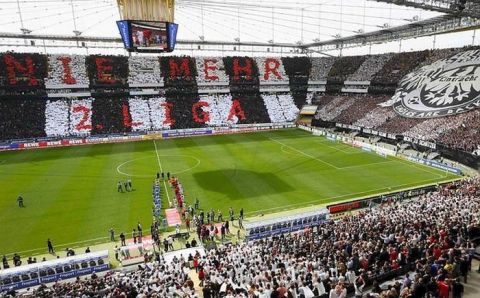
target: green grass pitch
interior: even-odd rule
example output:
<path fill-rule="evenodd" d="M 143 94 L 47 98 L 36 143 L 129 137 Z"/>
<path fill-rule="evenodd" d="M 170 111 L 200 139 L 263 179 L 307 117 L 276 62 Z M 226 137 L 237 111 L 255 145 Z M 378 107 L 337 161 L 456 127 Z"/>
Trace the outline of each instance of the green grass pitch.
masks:
<path fill-rule="evenodd" d="M 118 233 L 123 231 L 129 234 L 139 220 L 147 231 L 152 219 L 151 184 L 161 164 L 162 169 L 178 176 L 185 189 L 187 203 L 192 203 L 195 197 L 199 197 L 201 209 L 222 209 L 225 217 L 230 206 L 237 211 L 243 206 L 247 216 L 262 212 L 269 213 L 316 204 L 327 203 L 447 180 L 455 177 L 436 170 L 395 158 L 386 158 L 339 143 L 332 142 L 300 130 L 284 130 L 282 131 L 122 143 L 95 145 L 0 153 L 0 255 L 16 252 L 26 255 L 46 252 L 46 238 L 51 238 L 55 245 L 91 244 L 95 241 L 105 241 L 111 226 Z M 117 181 L 126 179 L 129 174 L 133 183 L 134 191 L 129 193 L 117 193 L 116 185 Z M 24 195 L 26 208 L 17 207 L 16 199 L 19 194 Z M 163 201 L 166 206 L 167 199 L 164 193 Z"/>

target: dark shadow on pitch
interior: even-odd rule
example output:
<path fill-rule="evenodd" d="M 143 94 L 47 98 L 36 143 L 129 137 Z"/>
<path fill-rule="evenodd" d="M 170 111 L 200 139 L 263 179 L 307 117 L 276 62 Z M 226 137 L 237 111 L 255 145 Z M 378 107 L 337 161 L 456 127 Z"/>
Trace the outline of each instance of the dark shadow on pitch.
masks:
<path fill-rule="evenodd" d="M 206 190 L 220 193 L 227 196 L 231 199 L 241 199 L 250 198 L 267 195 L 271 195 L 293 191 L 296 190 L 284 180 L 273 173 L 267 172 L 261 172 L 239 169 L 225 169 L 221 170 L 207 171 L 194 173 L 193 176 L 199 185 Z"/>

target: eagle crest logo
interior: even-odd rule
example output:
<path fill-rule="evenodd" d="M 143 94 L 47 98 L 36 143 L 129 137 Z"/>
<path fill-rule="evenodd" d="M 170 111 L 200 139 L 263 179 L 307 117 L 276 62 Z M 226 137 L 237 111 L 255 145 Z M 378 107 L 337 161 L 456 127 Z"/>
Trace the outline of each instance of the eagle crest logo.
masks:
<path fill-rule="evenodd" d="M 420 68 L 404 77 L 400 82 L 394 96 L 387 102 L 382 105 L 386 106 L 392 106 L 397 113 L 405 117 L 414 118 L 431 118 L 467 112 L 480 106 L 480 50 L 471 50 L 456 54 L 448 58 L 439 60 L 429 65 Z"/>

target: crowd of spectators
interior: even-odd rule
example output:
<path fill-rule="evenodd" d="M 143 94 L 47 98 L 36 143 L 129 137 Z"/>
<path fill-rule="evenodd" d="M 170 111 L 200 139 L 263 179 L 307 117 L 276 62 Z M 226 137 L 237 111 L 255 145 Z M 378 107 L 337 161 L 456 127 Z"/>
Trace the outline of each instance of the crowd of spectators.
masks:
<path fill-rule="evenodd" d="M 97 71 L 97 66 L 103 63 L 98 63 L 97 59 L 101 59 L 113 67 L 108 75 L 109 84 L 116 80 L 116 86 L 126 86 L 127 83 L 134 87 L 140 84 L 147 85 L 160 85 L 165 77 L 169 83 L 177 84 L 186 81 L 190 83 L 228 83 L 233 75 L 232 68 L 232 59 L 240 59 L 240 65 L 246 65 L 251 61 L 252 71 L 250 80 L 244 80 L 240 76 L 240 81 L 286 81 L 296 76 L 308 76 L 311 81 L 341 80 L 354 81 L 373 81 L 379 84 L 395 84 L 405 74 L 416 67 L 426 65 L 464 50 L 460 48 L 440 49 L 430 51 L 420 51 L 395 54 L 391 53 L 379 55 L 332 57 L 316 57 L 301 61 L 302 58 L 276 58 L 260 57 L 256 58 L 242 57 L 204 57 L 172 56 L 165 57 L 147 56 L 133 56 L 128 58 L 121 56 L 46 55 L 28 54 L 38 62 L 37 68 L 41 67 L 48 72 L 45 82 L 47 86 L 70 85 L 86 85 L 93 83 L 90 87 L 101 86 L 107 78 L 96 78 L 101 72 Z M 188 62 L 188 75 L 182 71 L 182 75 L 172 77 L 170 70 L 171 60 L 175 61 L 176 65 L 183 67 L 186 58 Z M 25 59 L 21 54 L 15 54 L 16 59 Z M 267 69 L 275 69 L 274 73 L 270 71 L 265 78 Z"/>
<path fill-rule="evenodd" d="M 314 104 L 318 105 L 321 107 L 322 107 L 328 104 L 337 97 L 335 95 L 331 95 L 314 93 L 310 93 L 311 95 L 311 103 Z"/>
<path fill-rule="evenodd" d="M 155 130 L 151 119 L 150 111 L 150 107 L 156 104 L 160 107 L 161 103 L 165 103 L 165 98 L 153 97 L 149 99 L 138 96 L 129 98 L 129 110 L 131 117 L 132 123 L 136 123 L 132 127 L 132 131 L 140 131 Z M 162 125 L 164 118 L 164 114 L 160 108 L 155 116 L 156 124 Z"/>
<path fill-rule="evenodd" d="M 129 109 L 132 120 L 132 130 L 156 130 L 169 129 L 171 125 L 171 122 L 167 121 L 166 114 L 167 103 L 164 97 L 151 97 L 145 98 L 139 97 L 129 98 Z"/>
<path fill-rule="evenodd" d="M 395 55 L 384 64 L 384 67 L 379 70 L 372 79 L 371 85 L 388 86 L 395 86 L 405 75 L 416 67 L 422 62 L 424 61 L 428 53 L 427 51 L 418 51 L 416 52 L 407 52 L 399 53 Z"/>
<path fill-rule="evenodd" d="M 354 103 L 340 113 L 333 121 L 348 124 L 352 124 L 358 120 L 364 117 L 367 113 L 376 108 L 378 104 L 385 101 L 389 97 L 382 95 L 372 95 L 367 94 L 361 95 L 351 96 L 354 101 Z"/>
<path fill-rule="evenodd" d="M 388 119 L 382 124 L 380 126 L 376 127 L 377 130 L 394 134 L 402 134 L 409 129 L 423 122 L 425 119 L 412 118 L 408 118 L 397 115 L 396 116 Z"/>
<path fill-rule="evenodd" d="M 340 58 L 335 62 L 331 68 L 328 73 L 328 83 L 343 83 L 347 77 L 357 71 L 368 56 L 346 56 Z"/>
<path fill-rule="evenodd" d="M 89 81 L 86 69 L 85 56 L 77 55 L 48 55 L 48 76 L 45 80 L 45 84 L 47 88 L 55 86 L 66 85 L 78 85 L 87 86 L 89 85 Z M 68 67 L 68 72 L 69 76 L 65 76 L 65 68 Z"/>
<path fill-rule="evenodd" d="M 270 118 L 271 122 L 274 123 L 291 122 L 296 120 L 299 110 L 295 105 L 294 100 L 290 94 L 266 94 L 262 96 Z"/>
<path fill-rule="evenodd" d="M 117 96 L 118 101 L 111 99 L 96 101 L 93 97 L 51 100 L 3 99 L 0 105 L 1 111 L 9 111 L 0 117 L 1 139 L 72 136 L 105 133 L 122 133 L 126 131 L 139 131 L 210 126 L 220 126 L 237 123 L 281 122 L 295 120 L 307 94 L 308 82 L 342 79 L 356 81 L 370 80 L 372 86 L 395 86 L 402 76 L 416 67 L 430 64 L 465 50 L 457 48 L 415 52 L 355 57 L 285 58 L 256 58 L 240 57 L 210 58 L 176 57 L 141 57 L 61 55 L 34 55 L 48 74 L 45 80 L 46 86 L 71 85 L 88 85 L 94 89 L 105 83 L 98 76 L 96 59 L 106 59 L 109 64 L 113 63 L 111 78 L 120 81 L 111 88 L 126 87 L 126 80 L 131 86 L 149 84 L 153 86 L 162 84 L 166 73 L 170 74 L 171 59 L 177 63 L 178 77 L 166 79 L 165 95 L 135 96 Z M 324 120 L 352 124 L 391 133 L 402 133 L 415 138 L 438 141 L 452 147 L 471 152 L 477 149 L 476 119 L 473 112 L 444 118 L 423 120 L 404 119 L 396 115 L 391 108 L 376 107 L 376 96 L 342 95 L 325 95 L 314 101 L 320 105 L 316 117 Z M 260 94 L 259 84 L 271 85 L 267 81 L 289 83 L 291 95 Z M 251 74 L 241 74 L 238 80 L 234 80 L 233 61 L 238 58 L 242 66 L 251 64 Z M 238 100 L 246 116 L 242 120 L 235 116 L 227 120 L 234 99 Z M 223 95 L 198 95 L 198 84 L 209 90 L 222 89 L 231 91 Z M 200 100 L 209 104 L 195 109 L 197 113 L 207 112 L 209 117 L 195 121 L 195 112 L 191 108 Z M 16 59 L 26 59 L 21 54 L 15 54 Z M 188 62 L 188 70 L 183 69 L 185 60 Z M 184 76 L 184 72 L 189 72 L 189 76 Z M 127 64 L 119 67 L 122 61 Z"/>
<path fill-rule="evenodd" d="M 376 128 L 397 115 L 392 108 L 382 107 L 378 106 L 372 109 L 361 118 L 352 123 L 354 125 L 371 129 Z"/>
<path fill-rule="evenodd" d="M 354 97 L 350 96 L 338 96 L 324 106 L 319 107 L 315 116 L 315 118 L 325 121 L 332 121 L 345 110 L 351 106 L 355 101 Z"/>
<path fill-rule="evenodd" d="M 278 82 L 287 81 L 288 83 L 289 78 L 286 74 L 282 59 L 278 58 L 257 57 L 255 60 L 259 70 L 259 74 L 260 84 L 267 82 Z M 274 68 L 275 72 L 271 71 Z M 267 74 L 267 70 L 271 70 L 268 72 Z"/>
<path fill-rule="evenodd" d="M 480 144 L 480 136 L 478 132 L 480 129 L 480 112 L 477 110 L 455 115 L 428 119 L 416 118 L 408 118 L 397 115 L 391 107 L 379 107 L 378 103 L 385 101 L 386 96 L 376 96 L 369 95 L 365 96 L 350 96 L 353 102 L 345 109 L 345 98 L 341 96 L 335 97 L 327 97 L 326 104 L 320 105 L 315 118 L 329 121 L 333 121 L 346 124 L 351 124 L 388 133 L 398 134 L 422 140 L 434 141 L 445 145 L 450 148 L 459 149 L 468 152 L 475 152 Z"/>
<path fill-rule="evenodd" d="M 133 56 L 128 59 L 129 71 L 128 82 L 130 86 L 146 85 L 157 86 L 163 83 L 163 79 L 160 72 L 160 62 L 158 57 L 148 56 Z"/>
<path fill-rule="evenodd" d="M 48 76 L 48 60 L 47 56 L 39 53 L 28 53 L 28 54 L 12 52 L 0 53 L 0 94 L 4 95 L 37 96 L 45 96 L 45 80 Z"/>
<path fill-rule="evenodd" d="M 68 282 L 59 282 L 49 287 L 41 286 L 32 294 L 44 297 L 65 296 L 136 297 L 196 297 L 194 283 L 188 276 L 192 263 L 200 282 L 204 297 L 256 297 L 260 298 L 281 297 L 346 297 L 347 291 L 354 292 L 357 297 L 445 297 L 444 293 L 452 290 L 460 277 L 463 283 L 467 283 L 475 244 L 469 240 L 478 236 L 480 225 L 480 177 L 450 183 L 411 201 L 386 201 L 376 207 L 371 207 L 357 214 L 317 226 L 295 234 L 290 234 L 244 243 L 223 245 L 209 251 L 203 257 L 199 254 L 178 257 L 168 264 L 158 256 L 155 261 L 142 265 L 134 272 L 110 272 L 106 276 Z M 404 279 L 386 288 L 381 288 L 380 283 L 408 273 Z M 373 285 L 371 291 L 367 291 L 367 285 Z"/>
<path fill-rule="evenodd" d="M 101 133 L 122 133 L 126 131 L 141 131 L 171 129 L 176 122 L 176 128 L 189 128 L 201 126 L 222 126 L 240 123 L 294 122 L 299 112 L 293 97 L 289 94 L 264 94 L 238 97 L 246 119 L 240 119 L 235 114 L 231 117 L 233 98 L 231 94 L 216 94 L 214 95 L 200 95 L 197 100 L 193 100 L 183 107 L 176 107 L 180 115 L 172 115 L 172 107 L 184 99 L 172 97 L 169 102 L 163 96 L 131 97 L 127 100 L 119 98 L 100 98 L 35 100 L 5 99 L 0 102 L 0 108 L 10 113 L 3 113 L 0 122 L 3 129 L 0 138 L 5 139 L 18 139 L 28 137 L 41 137 L 84 136 Z M 428 119 L 407 118 L 397 115 L 391 107 L 380 107 L 376 105 L 385 100 L 387 96 L 381 95 L 321 95 L 311 100 L 319 106 L 315 118 L 323 120 L 355 125 L 384 132 L 404 135 L 418 139 L 435 141 L 453 148 L 471 152 L 475 151 L 480 143 L 478 131 L 479 125 L 479 112 L 475 111 L 444 117 Z M 205 102 L 205 105 L 197 107 L 196 114 L 204 123 L 195 121 L 192 109 L 197 101 Z"/>
<path fill-rule="evenodd" d="M 100 277 L 94 274 L 91 278 L 83 280 L 78 279 L 71 282 L 60 281 L 49 287 L 42 285 L 31 293 L 29 291 L 22 296 L 27 297 L 115 297 L 159 297 L 163 298 L 184 297 L 199 297 L 194 290 L 194 284 L 188 277 L 188 264 L 189 260 L 182 257 L 174 259 L 171 263 L 167 263 L 160 257 L 153 262 L 139 265 L 137 270 L 129 272 L 109 272 L 104 276 Z M 192 260 L 194 256 L 190 256 Z"/>
<path fill-rule="evenodd" d="M 347 81 L 370 81 L 377 72 L 381 70 L 387 61 L 394 55 L 390 53 L 388 54 L 369 56 L 367 57 L 357 70 L 346 78 Z"/>
<path fill-rule="evenodd" d="M 468 152 L 473 152 L 478 149 L 478 147 L 480 144 L 480 110 L 476 110 L 465 114 L 465 121 L 460 125 L 453 129 L 448 133 L 441 136 L 438 141 L 450 147 L 456 148 Z"/>
<path fill-rule="evenodd" d="M 480 111 L 477 110 L 450 116 L 426 119 L 418 118 L 408 118 L 397 115 L 391 107 L 381 107 L 377 105 L 389 98 L 387 95 L 355 95 L 341 96 L 324 95 L 314 97 L 313 102 L 319 105 L 315 118 L 327 121 L 332 121 L 345 124 L 351 124 L 388 133 L 403 135 L 421 140 L 435 141 L 445 145 L 451 148 L 458 149 L 468 152 L 475 152 L 480 144 L 480 134 L 477 133 L 480 129 Z"/>
<path fill-rule="evenodd" d="M 261 93 L 243 94 L 239 94 L 233 93 L 232 96 L 233 99 L 231 107 L 231 112 L 235 112 L 236 115 L 239 119 L 238 124 L 270 123 L 271 121 Z M 241 106 L 241 110 L 239 109 Z"/>
<path fill-rule="evenodd" d="M 464 50 L 465 49 L 459 48 L 451 48 L 447 49 L 437 49 L 428 51 L 428 55 L 427 55 L 425 60 L 418 65 L 420 67 L 426 66 L 438 61 L 442 59 L 445 59 L 458 53 Z"/>
<path fill-rule="evenodd" d="M 69 127 L 69 131 L 71 135 L 90 135 L 92 128 L 92 106 L 93 98 L 86 98 L 84 99 L 76 99 L 71 101 L 69 108 L 69 120 L 70 118 Z M 64 123 L 63 118 L 61 121 L 62 125 Z M 57 118 L 54 119 L 57 120 Z"/>
<path fill-rule="evenodd" d="M 201 262 L 209 282 L 226 293 L 257 293 L 258 297 L 283 297 L 282 293 L 287 293 L 288 297 L 308 297 L 328 295 L 332 297 L 345 297 L 346 288 L 358 288 L 368 281 L 374 281 L 373 297 L 378 297 L 378 285 L 374 282 L 381 277 L 393 277 L 390 273 L 402 268 L 413 269 L 415 273 L 410 282 L 403 284 L 395 297 L 416 297 L 423 297 L 419 293 L 424 290 L 423 284 L 444 282 L 451 283 L 453 278 L 462 276 L 462 281 L 466 279 L 473 251 L 473 245 L 468 241 L 470 233 L 479 226 L 480 201 L 479 178 L 464 182 L 456 183 L 412 202 L 391 204 L 369 210 L 338 222 L 318 227 L 318 232 L 282 236 L 234 246 L 224 246 L 208 253 Z M 431 291 L 433 296 L 437 295 L 438 287 L 432 286 L 423 292 Z M 278 296 L 267 296 L 276 291 Z"/>
<path fill-rule="evenodd" d="M 85 62 L 91 88 L 102 90 L 103 88 L 111 90 L 114 89 L 124 88 L 128 86 L 129 70 L 129 59 L 127 56 L 113 55 L 90 55 L 85 57 Z"/>
<path fill-rule="evenodd" d="M 451 131 L 462 125 L 465 125 L 467 119 L 469 119 L 469 113 L 463 113 L 461 114 L 453 115 L 451 116 L 434 118 L 428 119 L 414 126 L 410 129 L 405 132 L 404 131 L 404 135 L 418 139 L 423 140 L 436 140 L 440 138 L 440 136 L 450 134 Z"/>
<path fill-rule="evenodd" d="M 45 132 L 47 136 L 56 137 L 65 136 L 70 134 L 69 129 L 69 107 L 70 101 L 66 100 L 48 100 L 46 103 L 45 116 L 46 120 L 45 125 Z"/>
<path fill-rule="evenodd" d="M 241 108 L 244 112 L 245 118 L 245 123 L 263 123 L 295 121 L 299 110 L 290 94 L 255 94 L 233 98 L 231 94 L 226 94 L 204 95 L 186 101 L 185 96 L 174 95 L 167 98 L 163 96 L 133 96 L 128 98 L 114 97 L 71 99 L 62 98 L 45 100 L 41 99 L 24 100 L 18 99 L 6 99 L 0 100 L 0 110 L 9 112 L 0 115 L 1 139 L 23 139 L 35 137 L 46 137 L 86 136 L 97 134 L 122 133 L 132 131 L 139 131 L 160 130 L 176 128 L 192 128 L 200 126 L 224 126 L 238 123 L 240 119 L 236 115 L 230 116 L 234 99 L 241 101 L 237 109 Z M 206 105 L 197 105 L 201 101 Z"/>
<path fill-rule="evenodd" d="M 309 79 L 311 81 L 326 81 L 327 79 L 328 74 L 331 68 L 335 62 L 338 58 L 336 57 L 321 57 L 319 58 L 312 58 L 311 61 L 311 67 Z"/>
<path fill-rule="evenodd" d="M 238 117 L 233 116 L 231 120 L 228 120 L 228 116 L 230 111 L 232 102 L 232 98 L 230 94 L 226 94 L 222 95 L 201 95 L 200 100 L 209 104 L 201 110 L 209 113 L 209 118 L 206 124 L 213 127 L 224 126 L 231 124 L 236 124 L 238 121 Z"/>
<path fill-rule="evenodd" d="M 5 98 L 0 100 L 0 139 L 4 140 L 13 139 L 22 139 L 27 136 L 32 138 L 44 136 L 45 115 L 46 101 L 43 99 L 35 99 Z"/>
<path fill-rule="evenodd" d="M 105 97 L 103 98 L 97 98 L 92 100 L 91 121 L 91 128 L 92 126 L 91 134 L 114 134 L 130 132 L 133 125 L 131 118 L 128 112 L 128 102 L 125 98 L 117 97 Z M 82 113 L 86 113 L 83 110 Z"/>
<path fill-rule="evenodd" d="M 226 73 L 224 64 L 223 59 L 216 57 L 197 57 L 196 60 L 196 66 L 198 70 L 197 82 L 198 84 L 207 83 L 229 83 L 229 77 Z M 207 72 L 204 71 L 207 69 Z M 207 65 L 204 64 L 207 63 Z"/>

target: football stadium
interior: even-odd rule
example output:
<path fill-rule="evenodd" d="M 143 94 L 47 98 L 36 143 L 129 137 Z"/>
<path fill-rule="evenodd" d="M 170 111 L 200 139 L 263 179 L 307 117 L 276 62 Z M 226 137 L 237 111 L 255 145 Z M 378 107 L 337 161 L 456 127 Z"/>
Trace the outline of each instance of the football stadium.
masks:
<path fill-rule="evenodd" d="M 480 297 L 480 39 L 476 34 L 480 24 L 480 2 L 471 0 L 337 0 L 273 1 L 187 0 L 0 0 L 0 176 L 0 297 L 34 297 L 307 298 L 330 297 L 441 298 Z"/>

